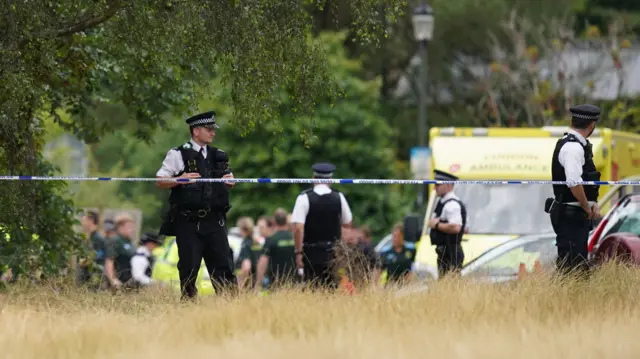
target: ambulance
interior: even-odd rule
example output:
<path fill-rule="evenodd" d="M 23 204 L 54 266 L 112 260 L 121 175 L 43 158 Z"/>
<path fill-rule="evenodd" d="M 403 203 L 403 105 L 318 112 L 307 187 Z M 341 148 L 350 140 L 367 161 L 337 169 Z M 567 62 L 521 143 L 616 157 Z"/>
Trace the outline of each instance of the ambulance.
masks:
<path fill-rule="evenodd" d="M 461 180 L 551 180 L 551 158 L 557 141 L 567 131 L 566 127 L 516 128 L 432 128 L 430 132 L 431 163 L 432 179 L 434 168 L 455 174 Z M 493 247 L 524 235 L 552 232 L 549 216 L 544 211 L 545 198 L 553 197 L 552 184 L 491 184 L 456 184 L 453 189 L 467 207 L 467 229 L 462 242 L 466 264 Z M 599 128 L 588 138 L 593 147 L 594 160 L 603 181 L 617 181 L 640 174 L 640 134 L 616 131 L 608 128 Z M 418 244 L 414 272 L 424 278 L 437 278 L 437 264 L 435 247 L 431 245 L 427 223 L 432 218 L 437 198 L 433 185 L 429 185 L 429 199 Z M 606 212 L 619 196 L 609 193 L 612 186 L 600 186 L 600 204 L 602 214 Z M 615 191 L 620 193 L 638 190 L 639 186 L 616 186 Z"/>

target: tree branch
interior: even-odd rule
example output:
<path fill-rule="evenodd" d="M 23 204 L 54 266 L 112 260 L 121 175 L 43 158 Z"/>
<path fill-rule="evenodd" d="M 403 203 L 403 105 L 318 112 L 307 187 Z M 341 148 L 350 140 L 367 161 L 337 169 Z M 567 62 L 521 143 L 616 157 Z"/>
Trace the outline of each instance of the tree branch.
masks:
<path fill-rule="evenodd" d="M 61 37 L 73 34 L 79 32 L 87 30 L 107 21 L 114 16 L 120 10 L 124 7 L 121 0 L 110 0 L 107 7 L 107 9 L 102 15 L 89 16 L 72 25 L 54 31 L 54 35 L 57 37 Z"/>

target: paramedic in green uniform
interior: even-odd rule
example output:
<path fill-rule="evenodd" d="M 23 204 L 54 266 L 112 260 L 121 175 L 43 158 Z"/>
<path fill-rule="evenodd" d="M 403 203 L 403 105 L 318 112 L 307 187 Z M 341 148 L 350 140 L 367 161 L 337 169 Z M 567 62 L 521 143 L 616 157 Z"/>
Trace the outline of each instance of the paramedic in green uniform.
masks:
<path fill-rule="evenodd" d="M 101 278 L 105 261 L 105 240 L 98 231 L 99 215 L 93 211 L 87 211 L 81 219 L 81 224 L 86 235 L 87 235 L 91 244 L 87 243 L 87 248 L 90 253 L 90 258 L 80 258 L 78 261 L 78 266 L 77 281 L 79 285 L 89 284 L 97 289 L 97 283 Z"/>
<path fill-rule="evenodd" d="M 135 254 L 136 248 L 132 241 L 132 237 L 134 233 L 134 222 L 133 218 L 126 214 L 117 215 L 115 222 L 117 235 L 107 241 L 107 252 L 105 264 L 105 270 L 109 279 L 112 288 L 118 289 L 132 278 L 131 269 L 131 259 Z"/>
<path fill-rule="evenodd" d="M 397 224 L 394 228 L 392 234 L 392 247 L 381 252 L 379 256 L 379 262 L 380 270 L 387 272 L 387 285 L 391 283 L 398 283 L 410 279 L 411 272 L 416 253 L 415 248 L 412 248 L 406 245 L 404 241 L 403 234 L 404 233 L 402 224 Z"/>
<path fill-rule="evenodd" d="M 296 271 L 294 239 L 287 220 L 288 214 L 284 209 L 280 208 L 276 210 L 274 217 L 274 232 L 271 237 L 266 239 L 258 264 L 257 273 L 257 284 L 256 289 L 260 290 L 265 281 L 265 276 L 268 268 L 268 277 L 269 283 L 268 288 L 273 289 L 297 282 L 298 277 Z"/>
<path fill-rule="evenodd" d="M 238 258 L 236 262 L 236 269 L 240 271 L 237 275 L 238 285 L 242 288 L 254 288 L 256 277 L 257 253 L 259 253 L 260 249 L 259 243 L 256 243 L 253 238 L 254 226 L 253 220 L 249 217 L 242 217 L 238 219 L 237 226 L 239 229 L 243 240 Z"/>

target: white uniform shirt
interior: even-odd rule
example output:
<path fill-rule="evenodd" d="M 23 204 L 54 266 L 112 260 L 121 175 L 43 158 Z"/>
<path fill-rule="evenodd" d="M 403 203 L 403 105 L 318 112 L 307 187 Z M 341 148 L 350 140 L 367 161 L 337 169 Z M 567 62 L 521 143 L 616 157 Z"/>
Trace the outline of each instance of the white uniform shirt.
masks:
<path fill-rule="evenodd" d="M 297 198 L 292 213 L 292 223 L 299 223 L 304 224 L 306 220 L 306 217 L 309 211 L 309 202 L 307 194 L 300 194 Z M 346 199 L 342 193 L 339 194 L 341 200 L 342 224 L 349 224 L 352 220 L 352 213 Z M 331 189 L 325 184 L 319 184 L 313 187 L 314 192 L 319 195 L 324 195 L 330 193 Z"/>
<path fill-rule="evenodd" d="M 160 169 L 157 171 L 156 176 L 159 177 L 175 177 L 179 173 L 184 170 L 184 163 L 180 151 L 172 148 L 168 151 Z M 190 144 L 192 145 L 192 149 L 199 153 L 201 146 L 194 142 L 196 141 L 190 140 Z M 207 158 L 207 146 L 203 147 L 202 146 L 204 158 Z"/>
<path fill-rule="evenodd" d="M 146 271 L 150 264 L 150 263 L 146 256 L 151 254 L 149 250 L 145 246 L 141 246 L 136 250 L 136 254 L 143 254 L 141 255 L 135 255 L 130 259 L 131 267 L 131 271 L 133 279 L 137 282 L 143 285 L 147 285 L 151 283 L 152 279 L 146 275 L 145 271 Z"/>
<path fill-rule="evenodd" d="M 444 206 L 441 214 L 439 218 L 442 221 L 446 221 L 449 223 L 461 225 L 463 224 L 462 215 L 462 209 L 459 203 L 455 201 L 448 201 Z M 459 199 L 452 190 L 440 199 L 440 204 L 450 199 Z"/>
<path fill-rule="evenodd" d="M 558 160 L 565 170 L 566 181 L 573 182 L 579 182 L 583 181 L 582 176 L 582 167 L 585 163 L 584 156 L 584 146 L 588 145 L 586 139 L 580 134 L 574 130 L 570 129 L 567 133 L 574 135 L 580 143 L 574 142 L 568 142 L 563 145 L 558 154 Z M 570 183 L 566 185 L 570 188 L 576 186 L 576 184 Z M 579 205 L 579 202 L 569 202 L 570 204 Z M 596 202 L 590 201 L 589 204 L 592 205 Z"/>

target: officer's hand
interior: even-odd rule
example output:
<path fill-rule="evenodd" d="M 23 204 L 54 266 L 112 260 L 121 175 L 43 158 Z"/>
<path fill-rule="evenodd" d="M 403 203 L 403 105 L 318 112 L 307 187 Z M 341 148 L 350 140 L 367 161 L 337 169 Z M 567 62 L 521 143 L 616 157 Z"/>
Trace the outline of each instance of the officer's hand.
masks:
<path fill-rule="evenodd" d="M 591 219 L 597 219 L 601 217 L 600 210 L 596 202 L 591 208 Z"/>
<path fill-rule="evenodd" d="M 296 262 L 297 268 L 303 268 L 304 266 L 303 261 L 302 254 L 296 254 Z"/>
<path fill-rule="evenodd" d="M 236 182 L 225 182 L 225 186 L 226 185 L 232 188 L 236 185 Z M 222 177 L 223 178 L 234 178 L 233 174 L 227 174 Z"/>
<path fill-rule="evenodd" d="M 434 218 L 429 221 L 429 226 L 430 228 L 434 228 L 437 223 L 439 223 L 439 218 Z"/>

